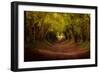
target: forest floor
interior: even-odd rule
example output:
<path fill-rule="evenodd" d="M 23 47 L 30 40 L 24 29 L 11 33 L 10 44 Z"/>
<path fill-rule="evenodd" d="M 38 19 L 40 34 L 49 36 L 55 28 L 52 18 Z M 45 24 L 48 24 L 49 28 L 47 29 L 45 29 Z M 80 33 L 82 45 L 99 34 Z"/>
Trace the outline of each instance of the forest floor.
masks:
<path fill-rule="evenodd" d="M 65 60 L 70 59 L 83 59 L 90 58 L 90 49 L 88 48 L 82 48 L 80 47 L 75 43 L 71 41 L 70 42 L 62 41 L 58 41 L 56 42 L 51 44 L 46 42 L 42 43 L 44 42 L 39 42 L 37 48 L 31 49 L 33 48 L 29 49 L 25 49 L 24 58 L 25 56 L 24 60 L 25 59 L 24 61 L 35 61 L 50 60 L 62 60 L 67 59 Z"/>

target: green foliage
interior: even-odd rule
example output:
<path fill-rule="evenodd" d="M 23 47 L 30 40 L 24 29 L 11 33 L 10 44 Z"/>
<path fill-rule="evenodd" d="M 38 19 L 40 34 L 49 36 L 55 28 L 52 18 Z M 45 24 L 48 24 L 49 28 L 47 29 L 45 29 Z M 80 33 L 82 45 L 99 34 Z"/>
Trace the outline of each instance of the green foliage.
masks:
<path fill-rule="evenodd" d="M 66 13 L 50 12 L 38 12 L 26 11 L 25 14 L 25 29 L 26 37 L 31 39 L 27 39 L 33 42 L 35 42 L 37 40 L 41 40 L 46 39 L 47 34 L 50 32 L 52 32 L 52 34 L 54 34 L 58 37 L 64 37 L 65 38 L 66 36 L 66 40 L 74 40 L 75 43 L 76 41 L 76 43 L 81 41 L 82 42 L 88 41 L 89 43 L 90 39 L 90 15 L 88 14 L 71 13 Z M 63 33 L 63 36 L 62 35 Z"/>

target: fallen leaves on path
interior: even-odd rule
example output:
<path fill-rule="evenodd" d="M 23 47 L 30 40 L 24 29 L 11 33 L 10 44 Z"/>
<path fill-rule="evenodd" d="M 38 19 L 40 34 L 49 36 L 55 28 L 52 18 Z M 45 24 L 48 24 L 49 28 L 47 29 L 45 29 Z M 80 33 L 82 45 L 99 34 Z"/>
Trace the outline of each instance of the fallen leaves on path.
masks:
<path fill-rule="evenodd" d="M 82 48 L 78 47 L 75 43 L 71 42 L 68 43 L 64 42 L 57 42 L 55 43 L 51 44 L 53 45 L 47 45 L 46 47 L 46 44 L 42 43 L 39 45 L 37 49 L 33 49 L 27 54 L 31 54 L 27 57 L 29 60 L 54 60 L 69 59 L 80 59 L 89 58 L 90 56 L 90 50 L 86 48 Z"/>

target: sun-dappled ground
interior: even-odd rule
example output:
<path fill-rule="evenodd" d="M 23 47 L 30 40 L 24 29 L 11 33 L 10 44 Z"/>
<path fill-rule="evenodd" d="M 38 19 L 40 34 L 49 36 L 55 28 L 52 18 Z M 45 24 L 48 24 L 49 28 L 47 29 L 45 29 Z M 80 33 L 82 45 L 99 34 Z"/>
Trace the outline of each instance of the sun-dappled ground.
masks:
<path fill-rule="evenodd" d="M 85 59 L 83 58 L 87 59 L 85 58 L 90 58 L 90 52 L 89 48 L 84 48 L 78 47 L 80 46 L 75 43 L 71 41 L 70 42 L 62 41 L 58 41 L 56 42 L 51 44 L 46 42 L 39 42 L 38 46 L 35 48 L 27 48 L 27 50 L 25 50 L 25 61 L 35 61 L 50 60 L 60 60 L 64 59 L 62 60 L 67 59 L 65 60 L 72 59 Z"/>

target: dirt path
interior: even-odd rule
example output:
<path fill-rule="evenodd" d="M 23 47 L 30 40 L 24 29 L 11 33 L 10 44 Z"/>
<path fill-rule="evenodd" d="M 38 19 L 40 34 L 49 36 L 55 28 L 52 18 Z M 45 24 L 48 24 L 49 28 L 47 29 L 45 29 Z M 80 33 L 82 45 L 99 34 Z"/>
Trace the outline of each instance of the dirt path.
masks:
<path fill-rule="evenodd" d="M 25 60 L 54 60 L 69 59 L 80 59 L 89 58 L 89 53 L 90 55 L 89 50 L 90 49 L 84 48 L 79 48 L 75 43 L 71 42 L 70 42 L 66 44 L 66 42 L 55 42 L 57 43 L 53 43 L 51 47 L 51 45 L 46 45 L 43 43 L 41 43 L 38 47 L 38 49 L 33 49 L 30 51 L 29 52 L 27 51 L 29 55 L 26 57 L 29 58 Z"/>

